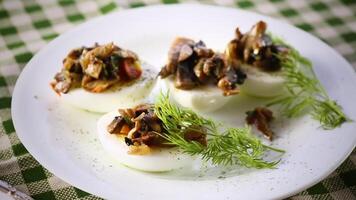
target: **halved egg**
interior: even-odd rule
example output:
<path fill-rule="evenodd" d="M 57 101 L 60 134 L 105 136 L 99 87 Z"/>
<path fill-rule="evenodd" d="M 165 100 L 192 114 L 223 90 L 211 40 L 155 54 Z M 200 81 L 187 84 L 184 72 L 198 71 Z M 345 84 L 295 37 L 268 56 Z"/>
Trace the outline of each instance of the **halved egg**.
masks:
<path fill-rule="evenodd" d="M 204 86 L 200 86 L 190 90 L 185 90 L 179 89 L 175 87 L 172 78 L 162 79 L 168 88 L 172 97 L 177 103 L 186 108 L 201 112 L 210 112 L 218 109 L 225 105 L 233 96 L 224 96 L 219 88 L 215 86 L 208 85 Z"/>
<path fill-rule="evenodd" d="M 140 78 L 129 83 L 113 87 L 103 92 L 97 93 L 90 92 L 82 88 L 78 88 L 72 89 L 66 94 L 61 94 L 61 99 L 65 102 L 76 107 L 90 111 L 103 113 L 111 111 L 117 108 L 123 108 L 132 107 L 140 104 L 146 101 L 151 91 L 155 84 L 156 80 L 156 73 L 150 70 L 144 70 Z M 142 66 L 143 69 L 150 69 L 150 66 L 144 63 Z"/>
<path fill-rule="evenodd" d="M 131 168 L 143 171 L 152 172 L 163 172 L 185 167 L 193 164 L 194 157 L 184 154 L 175 148 L 161 147 L 149 148 L 149 153 L 146 152 L 144 155 L 130 153 L 132 150 L 126 144 L 124 140 L 124 136 L 116 134 L 111 134 L 107 131 L 107 127 L 114 118 L 114 117 L 119 115 L 118 111 L 114 111 L 106 114 L 99 119 L 97 123 L 97 131 L 99 139 L 105 151 L 109 154 L 116 160 L 122 164 Z"/>
<path fill-rule="evenodd" d="M 254 67 L 246 65 L 242 67 L 243 72 L 245 73 L 247 77 L 244 82 L 240 87 L 241 92 L 252 96 L 261 97 L 274 97 L 282 94 L 285 90 L 284 83 L 284 79 L 280 72 L 264 72 Z"/>
<path fill-rule="evenodd" d="M 145 63 L 140 62 L 139 58 L 134 52 L 118 47 L 113 42 L 102 45 L 96 43 L 92 47 L 82 47 L 71 50 L 64 59 L 61 71 L 55 74 L 54 79 L 50 84 L 52 88 L 61 98 L 64 102 L 83 109 L 94 112 L 108 112 L 116 108 L 132 107 L 143 102 L 150 92 L 154 85 L 156 78 L 156 73 L 152 72 L 152 67 Z"/>
<path fill-rule="evenodd" d="M 225 54 L 228 64 L 234 66 L 238 66 L 242 72 L 246 74 L 246 79 L 240 88 L 242 92 L 253 96 L 262 97 L 274 97 L 284 93 L 284 79 L 282 73 L 282 67 L 280 58 L 278 57 L 288 52 L 288 47 L 280 45 L 274 44 L 270 35 L 266 33 L 267 25 L 264 21 L 259 21 L 247 32 L 244 34 L 240 32 L 239 28 L 236 28 L 235 33 L 235 38 L 229 42 L 225 50 Z"/>

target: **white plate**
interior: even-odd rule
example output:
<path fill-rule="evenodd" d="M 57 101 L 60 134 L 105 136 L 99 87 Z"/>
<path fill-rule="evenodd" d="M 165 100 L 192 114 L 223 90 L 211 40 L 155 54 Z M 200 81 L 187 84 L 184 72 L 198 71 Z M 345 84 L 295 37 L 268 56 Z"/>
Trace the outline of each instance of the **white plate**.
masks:
<path fill-rule="evenodd" d="M 61 62 L 69 50 L 75 47 L 113 41 L 120 46 L 130 49 L 138 53 L 140 57 L 158 68 L 163 65 L 170 42 L 177 36 L 185 36 L 205 41 L 208 46 L 217 49 L 223 50 L 225 45 L 233 38 L 236 25 L 246 32 L 258 20 L 267 21 L 270 31 L 284 38 L 313 62 L 317 75 L 331 96 L 341 104 L 349 117 L 356 120 L 356 80 L 355 73 L 350 65 L 332 49 L 322 42 L 309 34 L 272 18 L 240 10 L 218 7 L 194 5 L 176 5 L 172 6 L 156 6 L 117 12 L 90 21 L 57 38 L 35 56 L 24 69 L 18 80 L 14 91 L 12 105 L 12 115 L 17 134 L 27 149 L 42 165 L 67 182 L 86 191 L 105 198 L 120 199 L 261 199 L 271 199 L 287 197 L 311 186 L 326 177 L 350 154 L 356 143 L 356 123 L 346 123 L 340 128 L 329 131 L 325 131 L 319 128 L 319 124 L 306 116 L 300 119 L 276 123 L 277 138 L 272 145 L 287 150 L 276 170 L 231 170 L 227 173 L 220 171 L 209 171 L 189 174 L 184 172 L 156 174 L 142 173 L 122 166 L 109 158 L 100 145 L 95 132 L 95 122 L 99 116 L 61 104 L 59 99 L 49 87 L 49 83 L 53 76 L 61 67 Z M 238 97 L 235 102 L 231 102 L 221 110 L 210 115 L 213 118 L 233 124 L 241 124 L 242 120 L 236 113 L 242 113 L 254 105 L 242 106 L 243 102 L 250 101 L 244 97 Z"/>

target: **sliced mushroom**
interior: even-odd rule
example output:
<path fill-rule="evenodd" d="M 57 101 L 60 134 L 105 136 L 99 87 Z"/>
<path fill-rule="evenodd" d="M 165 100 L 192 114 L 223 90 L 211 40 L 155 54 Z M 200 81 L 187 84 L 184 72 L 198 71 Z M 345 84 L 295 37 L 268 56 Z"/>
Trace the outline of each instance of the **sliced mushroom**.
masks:
<path fill-rule="evenodd" d="M 164 75 L 168 75 L 172 74 L 176 72 L 178 63 L 180 59 L 182 59 L 188 55 L 189 54 L 189 50 L 185 49 L 187 50 L 180 56 L 180 53 L 183 46 L 192 46 L 194 45 L 194 41 L 190 39 L 181 37 L 177 37 L 172 44 L 168 53 L 168 60 L 167 64 L 164 68 L 163 72 L 159 74 Z"/>
<path fill-rule="evenodd" d="M 198 85 L 197 79 L 192 68 L 190 63 L 186 61 L 185 61 L 181 63 L 180 63 L 177 68 L 177 71 L 175 79 L 175 87 L 181 89 L 191 89 Z"/>
<path fill-rule="evenodd" d="M 220 79 L 218 83 L 218 87 L 223 90 L 224 93 L 222 93 L 226 96 L 232 95 L 240 93 L 240 89 L 236 86 L 243 84 L 244 80 L 247 78 L 246 74 L 242 72 L 239 68 L 237 69 L 230 67 L 228 67 L 225 72 L 224 77 Z"/>
<path fill-rule="evenodd" d="M 192 57 L 193 51 L 192 47 L 187 44 L 185 44 L 181 46 L 179 53 L 178 62 L 181 62 L 188 59 L 191 55 Z"/>
<path fill-rule="evenodd" d="M 130 130 L 127 135 L 127 138 L 131 139 L 135 138 L 133 137 L 134 135 L 137 131 L 136 125 L 135 123 L 135 127 Z"/>
<path fill-rule="evenodd" d="M 195 76 L 199 79 L 199 81 L 203 83 L 204 82 L 206 81 L 208 77 L 204 72 L 204 65 L 206 61 L 206 58 L 201 58 L 201 60 L 200 58 L 198 62 L 194 67 L 194 72 Z"/>
<path fill-rule="evenodd" d="M 280 61 L 275 55 L 278 52 L 272 47 L 268 48 L 263 48 L 262 47 L 261 52 L 258 56 L 258 60 L 257 58 L 253 63 L 253 65 L 265 71 L 277 71 L 281 68 Z M 263 58 L 260 58 L 261 57 Z"/>
<path fill-rule="evenodd" d="M 107 126 L 107 131 L 112 134 L 116 134 L 120 133 L 123 126 L 124 126 L 125 122 L 124 118 L 121 116 L 116 116 L 112 122 Z"/>
<path fill-rule="evenodd" d="M 246 64 L 254 66 L 264 71 L 278 71 L 281 67 L 279 59 L 277 55 L 286 52 L 286 48 L 280 47 L 274 44 L 270 36 L 266 33 L 267 25 L 264 21 L 260 21 L 252 27 L 250 31 L 245 34 L 241 34 L 241 32 L 236 28 L 236 38 L 229 43 L 227 47 L 225 52 L 227 60 L 228 65 L 234 66 L 239 66 L 242 64 Z"/>
<path fill-rule="evenodd" d="M 134 110 L 132 109 L 120 109 L 118 110 L 121 115 L 122 116 L 126 117 L 130 119 L 134 118 L 135 116 Z"/>
<path fill-rule="evenodd" d="M 224 69 L 226 65 L 223 56 L 220 54 L 215 54 L 215 55 L 207 59 L 206 60 L 203 66 L 203 70 L 204 74 L 212 76 L 216 79 L 220 79 L 224 74 Z"/>
<path fill-rule="evenodd" d="M 197 55 L 199 57 L 207 58 L 213 56 L 214 53 L 212 49 L 207 48 L 204 42 L 200 40 L 199 42 L 195 43 L 193 48 Z"/>
<path fill-rule="evenodd" d="M 251 59 L 251 55 L 254 54 L 259 54 L 261 48 L 264 47 L 264 43 L 265 44 L 263 40 L 264 36 L 267 26 L 265 22 L 261 21 L 260 21 L 252 27 L 250 31 L 243 36 L 241 40 L 244 45 L 243 58 L 245 62 L 249 62 Z"/>
<path fill-rule="evenodd" d="M 229 42 L 225 51 L 225 55 L 227 63 L 227 66 L 231 66 L 236 68 L 240 66 L 241 66 L 241 64 L 245 62 L 243 56 L 244 49 L 244 45 L 241 40 L 237 39 L 233 39 L 233 40 Z"/>
<path fill-rule="evenodd" d="M 131 120 L 134 122 L 137 122 L 142 121 L 142 120 L 146 114 L 145 112 L 141 112 L 141 114 Z"/>
<path fill-rule="evenodd" d="M 270 127 L 269 124 L 273 119 L 273 112 L 268 109 L 264 107 L 257 107 L 252 111 L 248 111 L 247 113 L 246 122 L 251 125 L 255 125 L 259 131 L 260 131 L 270 140 L 272 140 L 273 136 L 273 132 Z"/>
<path fill-rule="evenodd" d="M 165 142 L 164 138 L 161 137 L 157 132 L 153 131 L 150 131 L 143 133 L 141 137 L 140 138 L 136 138 L 132 140 L 135 143 L 143 144 L 149 146 L 164 146 L 164 142 Z"/>
<path fill-rule="evenodd" d="M 133 108 L 135 116 L 141 115 L 141 113 L 147 113 L 148 111 L 149 110 L 153 108 L 153 104 L 141 104 Z"/>

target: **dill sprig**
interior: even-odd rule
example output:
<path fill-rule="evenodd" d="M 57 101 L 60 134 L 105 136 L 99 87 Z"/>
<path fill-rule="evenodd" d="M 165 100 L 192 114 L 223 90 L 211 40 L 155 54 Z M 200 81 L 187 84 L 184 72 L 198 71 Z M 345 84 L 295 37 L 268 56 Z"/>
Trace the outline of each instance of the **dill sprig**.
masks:
<path fill-rule="evenodd" d="M 312 64 L 308 59 L 304 57 L 295 49 L 286 43 L 280 38 L 276 37 L 272 37 L 273 43 L 277 45 L 282 45 L 288 47 L 289 51 L 285 54 L 277 55 L 281 62 L 282 69 L 282 73 L 285 79 L 285 87 L 289 93 L 278 98 L 267 105 L 270 106 L 278 104 L 280 106 L 282 113 L 289 118 L 299 116 L 305 111 L 309 110 L 312 117 L 320 122 L 322 128 L 327 129 L 333 129 L 340 126 L 343 123 L 349 120 L 342 110 L 341 106 L 331 99 L 317 78 L 312 66 Z"/>
<path fill-rule="evenodd" d="M 166 134 L 161 134 L 171 145 L 175 145 L 185 153 L 192 155 L 200 155 L 204 161 L 210 161 L 215 165 L 221 165 L 225 166 L 230 165 L 239 165 L 252 168 L 274 168 L 279 161 L 270 162 L 262 159 L 267 150 L 283 153 L 285 151 L 262 144 L 260 140 L 252 135 L 249 127 L 239 128 L 229 128 L 222 132 L 219 132 L 220 125 L 209 119 L 205 119 L 189 109 L 183 109 L 169 102 L 169 94 L 165 95 L 161 93 L 157 99 L 155 105 L 155 112 L 158 117 L 163 123 Z M 204 130 L 208 136 L 207 145 L 205 146 L 195 141 L 188 141 L 184 139 L 184 134 L 188 130 L 192 130 L 193 129 Z"/>

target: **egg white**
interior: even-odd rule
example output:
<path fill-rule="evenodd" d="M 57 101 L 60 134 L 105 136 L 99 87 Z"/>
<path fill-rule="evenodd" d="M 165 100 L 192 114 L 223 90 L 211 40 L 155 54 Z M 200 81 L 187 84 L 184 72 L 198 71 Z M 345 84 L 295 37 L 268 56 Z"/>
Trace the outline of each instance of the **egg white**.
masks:
<path fill-rule="evenodd" d="M 215 86 L 203 86 L 189 90 L 184 90 L 176 88 L 172 79 L 170 78 L 165 78 L 164 81 L 169 90 L 171 95 L 176 102 L 182 106 L 199 112 L 211 112 L 216 110 L 220 108 L 226 104 L 233 96 L 224 96 L 222 90 Z"/>
<path fill-rule="evenodd" d="M 99 93 L 93 93 L 80 88 L 71 89 L 67 94 L 61 94 L 61 99 L 64 102 L 79 108 L 93 112 L 97 112 L 102 113 L 109 112 L 115 109 L 122 108 L 126 108 L 133 107 L 144 102 L 146 100 L 155 84 L 156 80 L 156 73 L 147 70 L 143 70 L 141 77 L 137 80 L 136 80 L 131 84 L 125 85 L 119 88 L 112 89 Z M 145 65 L 141 68 L 145 69 Z"/>
<path fill-rule="evenodd" d="M 247 77 L 242 85 L 240 86 L 241 92 L 252 96 L 261 97 L 273 97 L 277 96 L 281 94 L 285 91 L 284 88 L 284 79 L 281 74 L 280 72 L 275 72 L 267 73 L 269 72 L 264 72 L 254 67 L 246 65 L 242 67 L 242 70 L 246 73 Z"/>
<path fill-rule="evenodd" d="M 97 125 L 97 131 L 99 139 L 105 151 L 110 154 L 113 158 L 122 164 L 131 168 L 143 171 L 152 172 L 161 172 L 168 171 L 188 166 L 193 164 L 194 157 L 184 154 L 175 148 L 160 148 L 152 149 L 150 153 L 146 155 L 138 155 L 128 154 L 129 148 L 124 141 L 124 137 L 114 134 L 110 134 L 107 130 L 107 126 L 114 118 L 120 114 L 116 111 L 108 113 L 104 115 L 98 120 Z"/>

